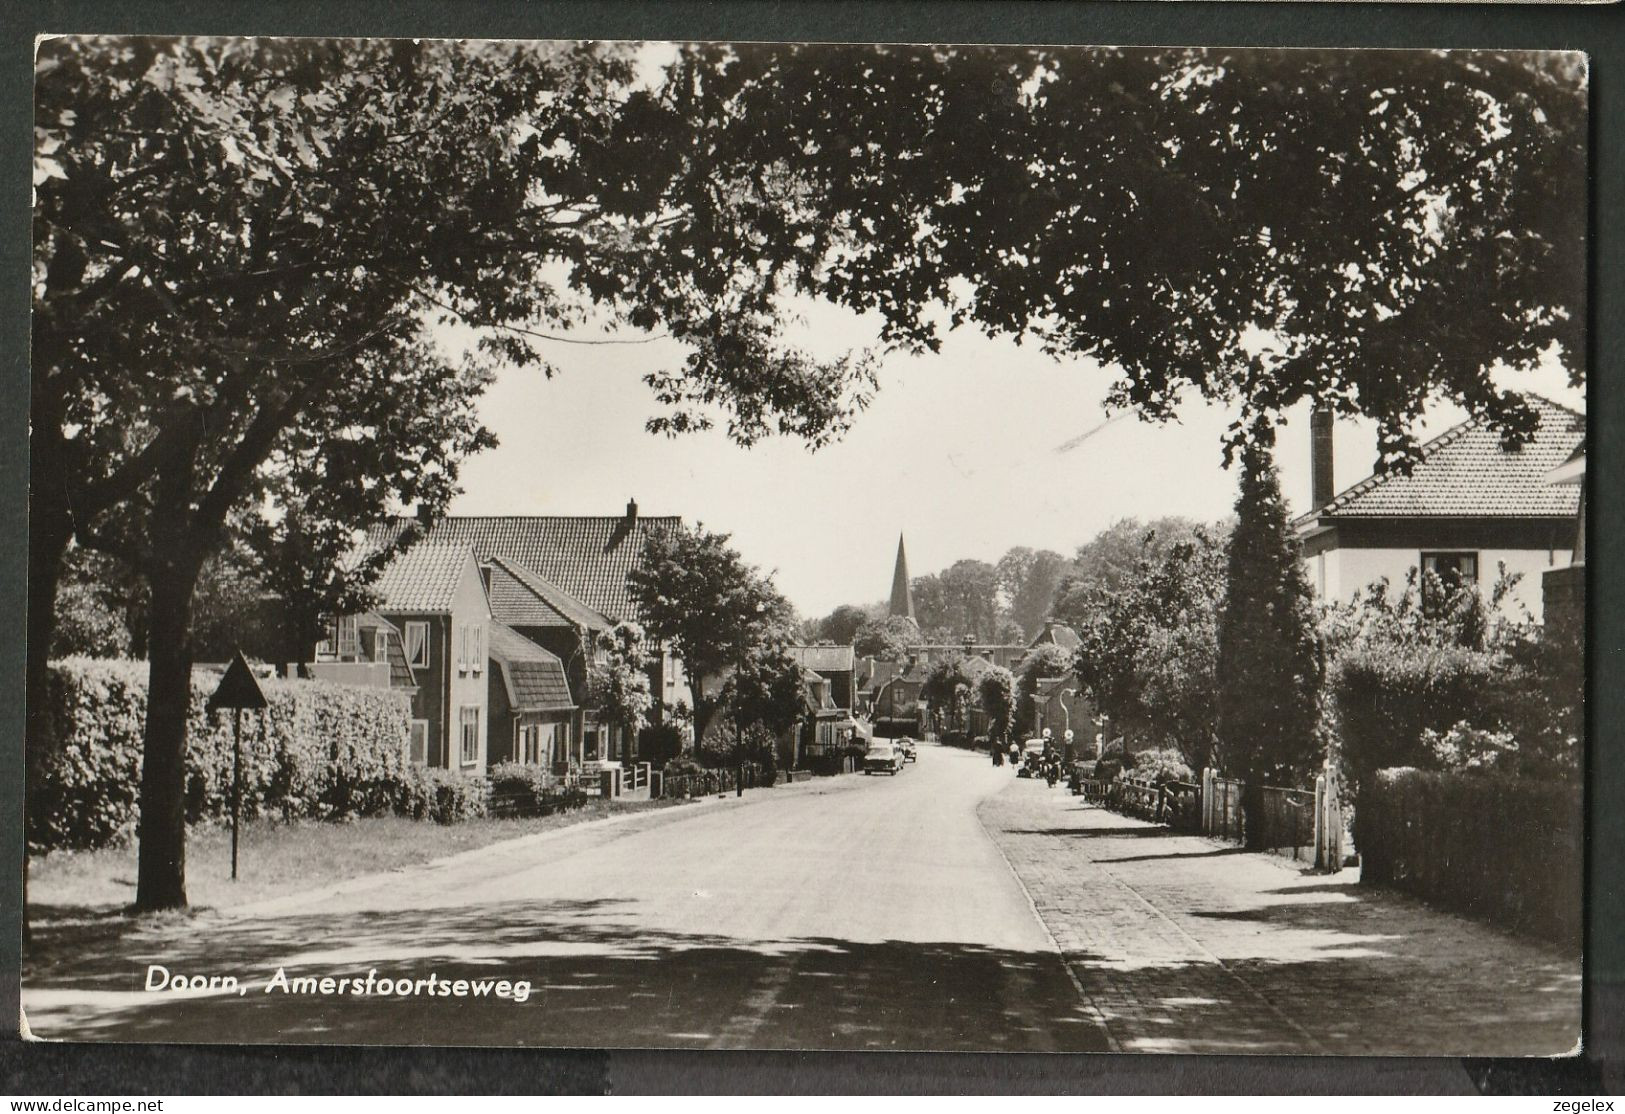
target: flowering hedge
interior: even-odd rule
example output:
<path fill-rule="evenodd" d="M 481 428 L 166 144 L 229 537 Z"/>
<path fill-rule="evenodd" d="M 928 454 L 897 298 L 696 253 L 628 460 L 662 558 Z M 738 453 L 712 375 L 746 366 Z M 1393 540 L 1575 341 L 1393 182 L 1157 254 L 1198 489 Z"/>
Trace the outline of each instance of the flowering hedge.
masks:
<path fill-rule="evenodd" d="M 1362 865 L 1361 882 L 1390 886 L 1496 924 L 1533 933 L 1566 946 L 1579 947 L 1583 914 L 1583 791 L 1578 784 L 1493 774 L 1386 769 L 1377 773 L 1360 799 L 1358 841 Z"/>
<path fill-rule="evenodd" d="M 335 819 L 417 809 L 416 800 L 431 795 L 406 757 L 410 712 L 405 696 L 388 690 L 306 681 L 264 680 L 268 711 L 243 713 L 243 815 Z M 50 693 L 53 736 L 32 764 L 27 799 L 29 846 L 38 849 L 99 847 L 130 837 L 136 828 L 146 706 L 147 664 L 138 661 L 67 659 L 53 664 Z M 203 706 L 219 679 L 211 673 L 194 673 L 188 732 L 186 801 L 188 822 L 226 817 L 231 803 L 233 739 L 232 712 L 209 717 Z"/>
<path fill-rule="evenodd" d="M 1475 727 L 1490 727 L 1504 717 L 1495 696 L 1509 685 L 1505 661 L 1497 654 L 1458 647 L 1379 645 L 1346 651 L 1333 670 L 1332 683 L 1338 716 L 1341 752 L 1357 795 L 1380 768 L 1431 766 L 1435 757 L 1423 735 L 1426 731 L 1443 732 L 1464 721 Z"/>

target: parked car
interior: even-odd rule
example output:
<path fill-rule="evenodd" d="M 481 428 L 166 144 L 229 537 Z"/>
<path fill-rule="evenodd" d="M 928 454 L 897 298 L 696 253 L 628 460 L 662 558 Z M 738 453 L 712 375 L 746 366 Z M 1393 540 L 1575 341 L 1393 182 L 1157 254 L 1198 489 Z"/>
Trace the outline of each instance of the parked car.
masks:
<path fill-rule="evenodd" d="M 894 775 L 902 769 L 905 760 L 901 751 L 889 742 L 875 742 L 866 752 L 863 764 L 863 771 L 866 775 L 878 772 L 883 772 Z"/>
<path fill-rule="evenodd" d="M 893 741 L 895 746 L 902 754 L 905 762 L 917 762 L 917 746 L 913 738 L 903 737 Z"/>
<path fill-rule="evenodd" d="M 1035 777 L 1040 776 L 1039 769 L 1045 750 L 1045 742 L 1041 739 L 1028 739 L 1022 747 L 1022 761 L 1017 773 L 1017 777 Z"/>

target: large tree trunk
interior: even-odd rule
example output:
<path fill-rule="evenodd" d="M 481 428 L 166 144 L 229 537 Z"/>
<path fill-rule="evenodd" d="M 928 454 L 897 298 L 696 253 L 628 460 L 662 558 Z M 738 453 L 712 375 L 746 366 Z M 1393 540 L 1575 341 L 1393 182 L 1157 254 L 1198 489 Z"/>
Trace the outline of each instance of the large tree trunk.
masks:
<path fill-rule="evenodd" d="M 189 527 L 196 465 L 193 452 L 185 452 L 159 468 L 150 523 L 153 550 L 150 569 L 149 664 L 148 699 L 143 748 L 136 906 L 144 910 L 183 908 L 187 905 L 185 882 L 185 794 L 187 731 L 191 694 L 193 597 L 203 562 L 202 545 Z"/>
<path fill-rule="evenodd" d="M 50 676 L 49 672 L 50 646 L 54 634 L 56 597 L 63 561 L 71 533 L 71 521 L 62 503 L 44 495 L 31 501 L 29 530 L 28 607 L 26 619 L 25 705 L 24 868 L 23 879 L 24 941 L 30 938 L 27 916 L 28 870 L 26 848 L 28 785 L 37 778 L 39 766 L 54 743 L 54 727 L 49 698 Z"/>
<path fill-rule="evenodd" d="M 195 561 L 162 561 L 155 570 L 150 627 L 148 702 L 144 738 L 140 809 L 137 906 L 144 910 L 182 908 L 187 905 L 185 882 L 185 795 L 187 731 L 191 697 L 192 648 L 191 627 L 192 598 L 198 570 Z"/>

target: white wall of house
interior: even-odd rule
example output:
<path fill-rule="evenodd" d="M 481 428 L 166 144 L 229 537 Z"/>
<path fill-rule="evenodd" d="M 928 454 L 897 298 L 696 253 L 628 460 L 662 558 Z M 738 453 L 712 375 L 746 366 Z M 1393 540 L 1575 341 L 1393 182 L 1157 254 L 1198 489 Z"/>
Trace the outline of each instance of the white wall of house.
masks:
<path fill-rule="evenodd" d="M 487 670 L 491 667 L 488 655 L 489 638 L 492 620 L 487 597 L 475 562 L 471 553 L 458 585 L 448 630 L 450 644 L 448 648 L 449 696 L 448 706 L 449 744 L 448 754 L 450 768 L 472 776 L 483 776 L 487 770 L 489 719 Z M 462 741 L 464 717 L 469 712 L 475 715 L 473 761 L 467 761 Z"/>
<path fill-rule="evenodd" d="M 1422 550 L 1416 549 L 1347 547 L 1330 550 L 1305 558 L 1309 582 L 1321 599 L 1346 602 L 1378 580 L 1386 576 L 1397 593 L 1411 569 L 1420 567 Z M 1499 564 L 1504 563 L 1509 574 L 1523 574 L 1512 594 L 1513 599 L 1521 603 L 1538 622 L 1542 617 L 1542 575 L 1547 568 L 1568 564 L 1571 555 L 1569 550 L 1484 549 L 1468 551 L 1478 553 L 1478 585 L 1487 596 L 1499 576 Z"/>

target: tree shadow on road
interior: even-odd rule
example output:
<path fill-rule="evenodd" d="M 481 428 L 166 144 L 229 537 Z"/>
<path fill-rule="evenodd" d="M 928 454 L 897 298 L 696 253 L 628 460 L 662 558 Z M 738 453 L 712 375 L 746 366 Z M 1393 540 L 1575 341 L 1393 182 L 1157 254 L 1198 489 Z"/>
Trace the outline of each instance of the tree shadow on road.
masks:
<path fill-rule="evenodd" d="M 1052 951 L 1024 952 L 965 943 L 865 942 L 829 938 L 747 941 L 721 935 L 663 931 L 640 924 L 634 901 L 505 901 L 445 909 L 292 915 L 273 920 L 205 916 L 92 941 L 55 940 L 80 949 L 25 974 L 24 1004 L 36 1035 L 52 1038 L 179 1042 L 247 1042 L 786 1048 L 998 1050 L 1105 1050 L 1108 1045 Z M 528 979 L 529 999 L 293 995 L 264 989 L 279 967 L 289 976 L 362 976 L 375 968 L 382 979 Z M 236 975 L 247 992 L 192 996 L 142 990 L 149 964 L 160 964 L 176 975 Z"/>

